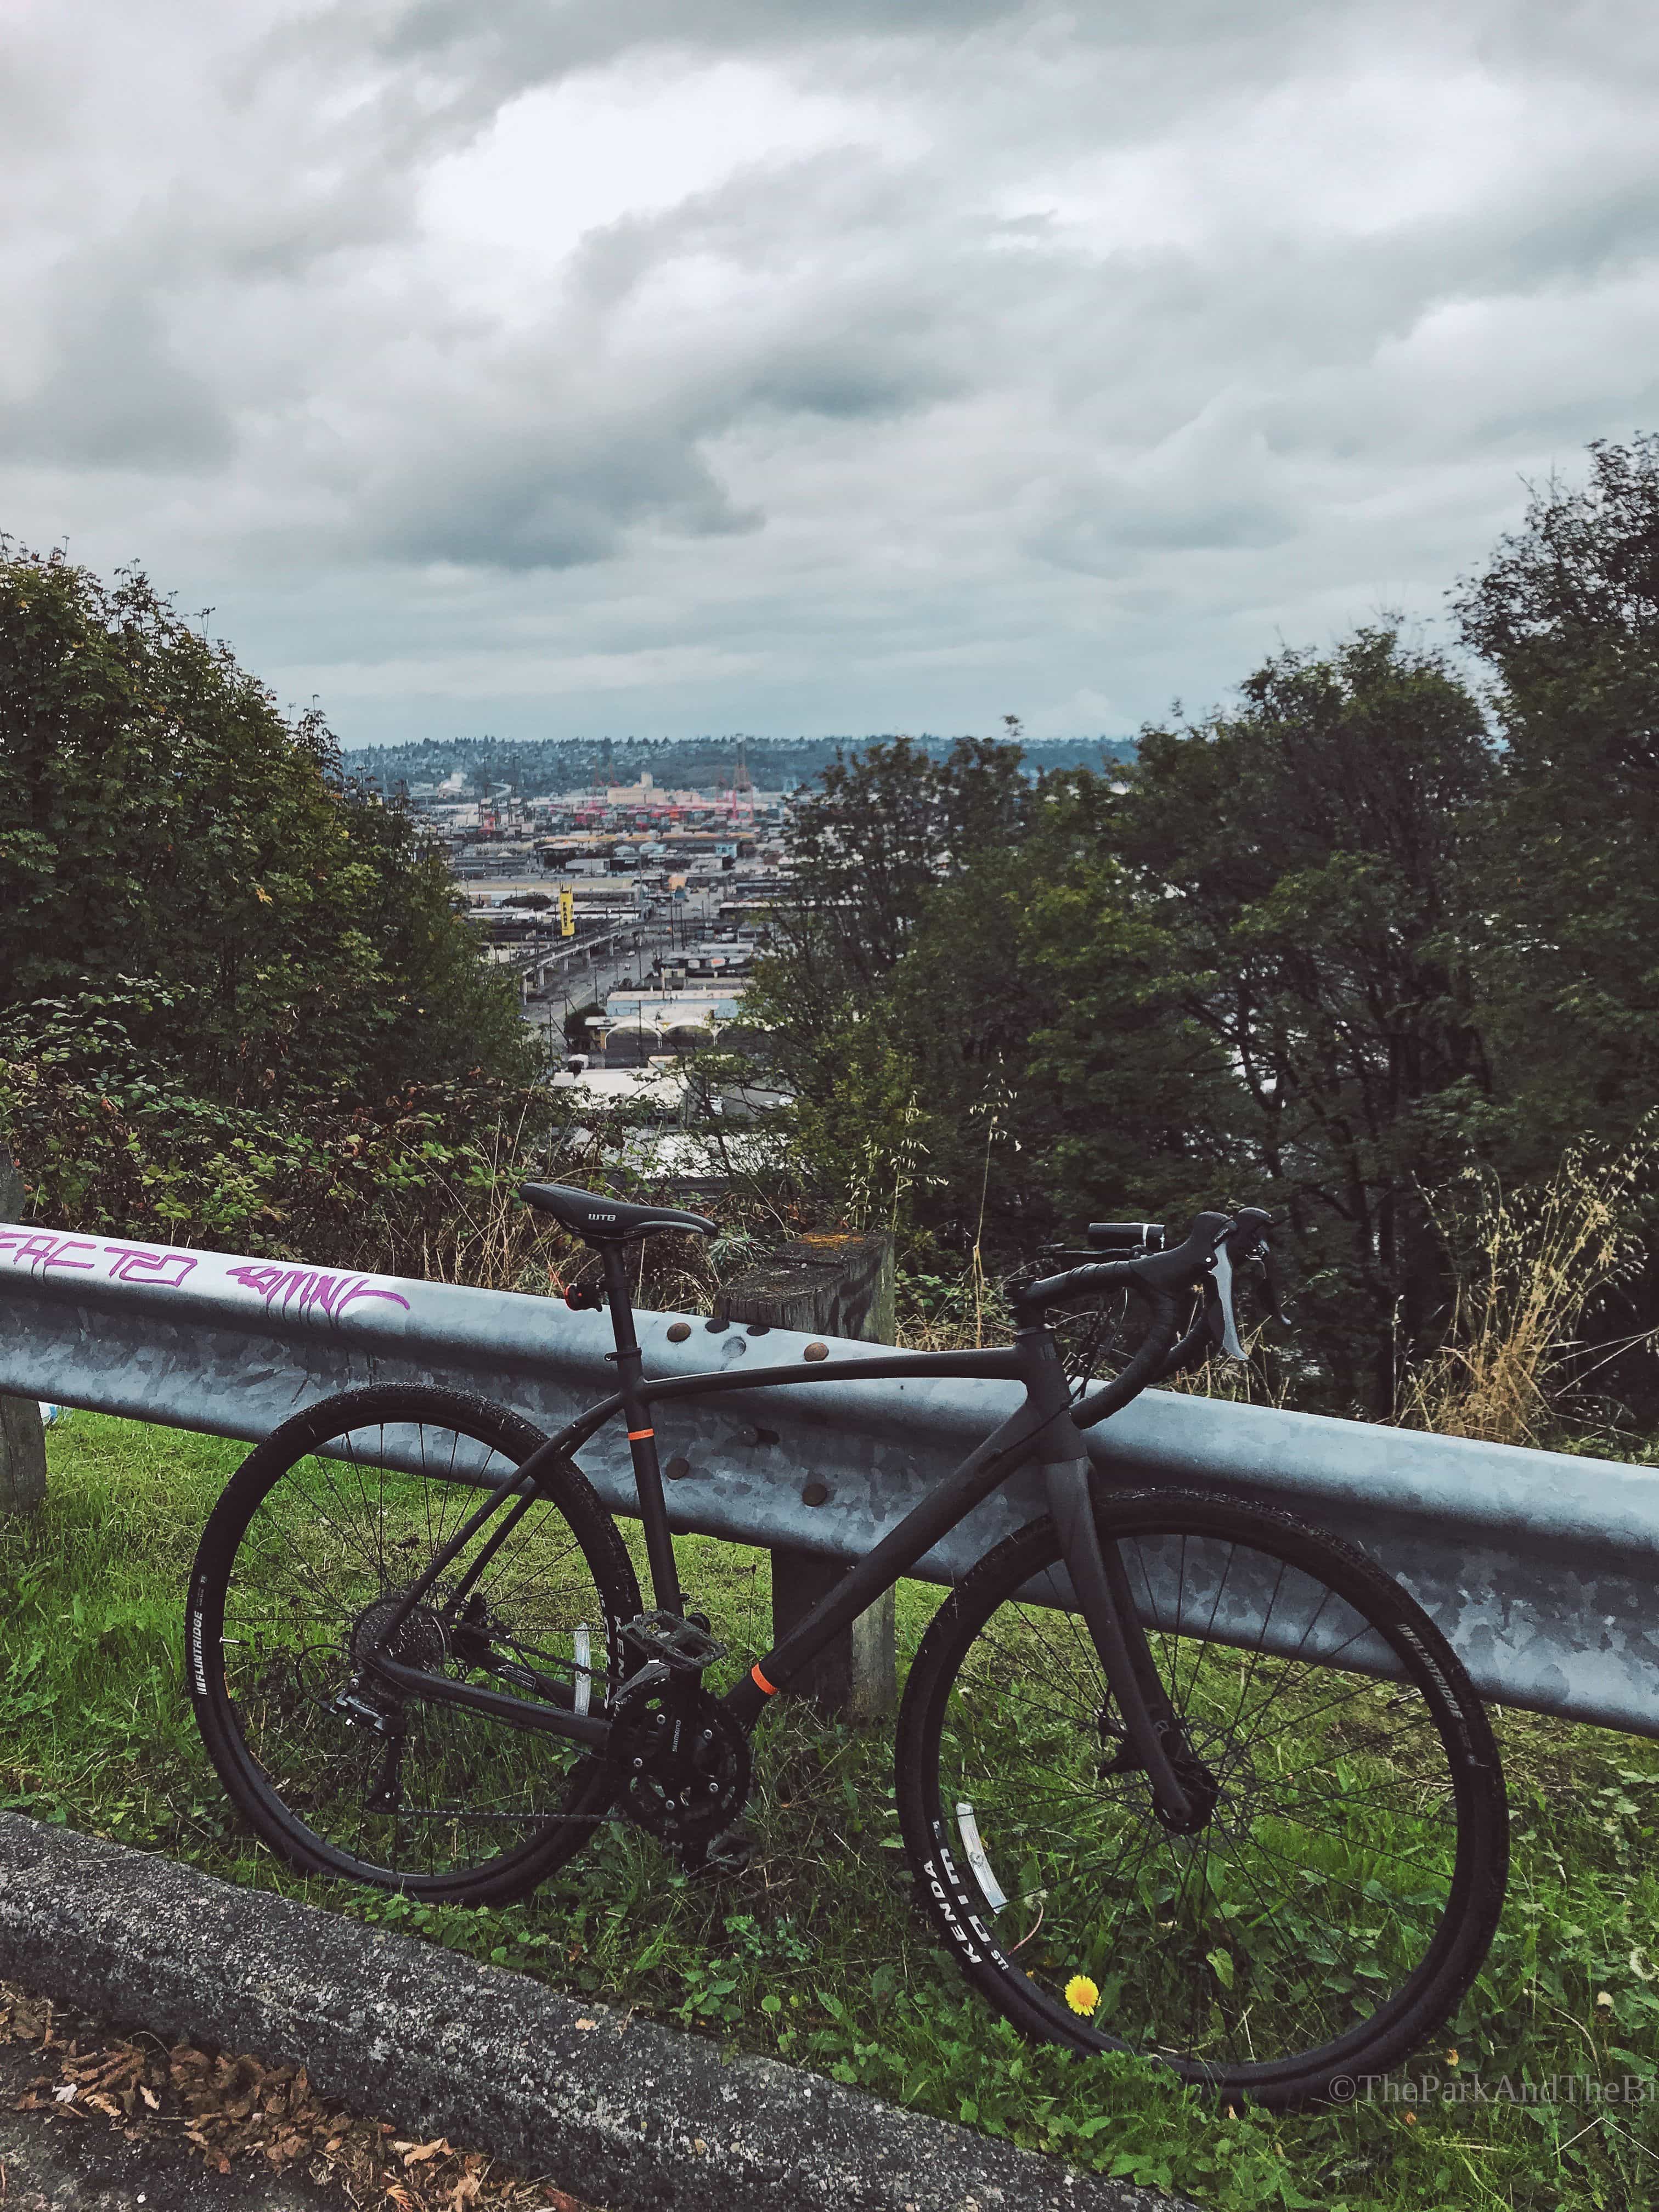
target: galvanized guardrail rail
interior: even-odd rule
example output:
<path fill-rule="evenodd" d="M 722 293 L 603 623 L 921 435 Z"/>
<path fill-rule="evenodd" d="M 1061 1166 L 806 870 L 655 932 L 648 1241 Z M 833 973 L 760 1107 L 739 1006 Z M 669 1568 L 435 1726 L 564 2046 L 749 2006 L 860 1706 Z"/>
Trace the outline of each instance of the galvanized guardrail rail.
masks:
<path fill-rule="evenodd" d="M 1484 1694 L 1500 1702 L 1659 1737 L 1659 1478 L 1638 1468 L 1152 1391 L 1087 1436 L 1091 1457 L 1120 1480 L 1213 1487 L 1282 1505 L 1354 1540 L 1413 1589 L 1453 1642 Z M 375 1380 L 446 1383 L 507 1402 L 549 1430 L 611 1390 L 609 1322 L 544 1299 L 0 1224 L 0 1391 L 253 1441 L 315 1398 Z M 836 1384 L 832 1364 L 872 1347 L 834 1340 L 825 1381 L 665 1407 L 659 1424 L 676 1528 L 853 1560 L 1006 1415 L 1012 1384 L 901 1380 Z M 641 1312 L 638 1329 L 652 1376 L 800 1358 L 808 1339 L 689 1316 Z M 923 1576 L 950 1582 L 999 1537 L 1043 1509 L 1035 1470 L 1000 1491 L 921 1564 Z M 627 1449 L 614 1425 L 582 1454 L 584 1465 L 613 1510 L 633 1510 Z M 690 1318 L 690 1339 L 671 1345 L 669 1326 Z"/>

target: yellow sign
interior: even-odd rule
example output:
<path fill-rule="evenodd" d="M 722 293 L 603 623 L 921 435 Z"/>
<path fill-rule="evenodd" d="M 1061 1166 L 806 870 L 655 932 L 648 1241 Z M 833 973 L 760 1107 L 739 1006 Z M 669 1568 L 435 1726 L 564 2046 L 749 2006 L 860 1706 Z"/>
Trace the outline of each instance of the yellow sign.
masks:
<path fill-rule="evenodd" d="M 568 887 L 562 887 L 559 895 L 559 912 L 560 934 L 566 939 L 574 935 L 574 890 Z"/>

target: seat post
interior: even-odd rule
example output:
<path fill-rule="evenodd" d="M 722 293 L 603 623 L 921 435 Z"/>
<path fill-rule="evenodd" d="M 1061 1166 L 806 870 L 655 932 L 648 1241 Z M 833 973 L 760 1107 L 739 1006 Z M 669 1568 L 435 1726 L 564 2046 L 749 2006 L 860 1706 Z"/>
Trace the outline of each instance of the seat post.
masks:
<path fill-rule="evenodd" d="M 620 1241 L 607 1240 L 599 1245 L 617 1350 L 617 1364 L 656 1607 L 678 1613 L 684 1610 L 659 1459 L 648 1406 L 641 1392 L 643 1359 L 635 1335 L 624 1249 Z"/>

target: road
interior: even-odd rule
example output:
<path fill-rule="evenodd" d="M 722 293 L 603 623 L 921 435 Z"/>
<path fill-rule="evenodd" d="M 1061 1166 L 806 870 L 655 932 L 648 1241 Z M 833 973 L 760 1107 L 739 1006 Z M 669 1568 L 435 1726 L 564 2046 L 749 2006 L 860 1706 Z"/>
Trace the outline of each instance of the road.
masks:
<path fill-rule="evenodd" d="M 596 1001 L 600 1003 L 626 979 L 637 981 L 648 974 L 653 963 L 689 940 L 695 942 L 714 933 L 721 893 L 714 889 L 641 926 L 638 949 L 607 952 L 593 963 L 570 963 L 559 973 L 550 976 L 547 995 L 530 1000 L 523 1009 L 526 1020 L 556 1042 L 570 1012 Z"/>

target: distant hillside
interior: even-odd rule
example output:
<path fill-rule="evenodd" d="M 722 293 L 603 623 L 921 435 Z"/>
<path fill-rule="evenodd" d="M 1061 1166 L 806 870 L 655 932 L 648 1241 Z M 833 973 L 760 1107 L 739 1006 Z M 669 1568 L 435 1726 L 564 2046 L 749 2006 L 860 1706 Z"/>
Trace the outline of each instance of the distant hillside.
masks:
<path fill-rule="evenodd" d="M 710 737 L 686 739 L 548 740 L 510 742 L 490 738 L 440 739 L 347 750 L 343 758 L 348 773 L 377 778 L 386 787 L 441 783 L 459 771 L 470 794 L 483 779 L 493 786 L 507 785 L 526 797 L 556 794 L 605 783 L 631 783 L 647 770 L 661 787 L 695 787 L 730 783 L 741 741 L 752 781 L 760 789 L 792 789 L 811 779 L 840 752 L 883 740 L 868 736 L 787 738 Z M 1129 738 L 1021 741 L 1032 768 L 1099 767 L 1103 758 L 1132 759 L 1135 743 Z M 956 739 L 924 735 L 911 741 L 936 758 L 948 752 Z"/>

